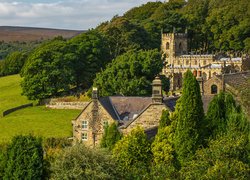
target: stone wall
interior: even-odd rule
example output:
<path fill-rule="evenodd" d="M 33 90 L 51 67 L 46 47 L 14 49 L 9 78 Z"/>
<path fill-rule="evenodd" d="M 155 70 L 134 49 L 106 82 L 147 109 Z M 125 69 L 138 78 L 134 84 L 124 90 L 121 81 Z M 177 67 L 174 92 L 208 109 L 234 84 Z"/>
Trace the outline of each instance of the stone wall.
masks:
<path fill-rule="evenodd" d="M 218 93 L 223 90 L 222 83 L 222 81 L 215 76 L 214 77 L 204 82 L 204 87 L 203 85 L 204 91 L 204 95 L 214 95 L 211 93 L 211 89 L 212 85 L 216 85 L 217 87 L 217 93 Z"/>
<path fill-rule="evenodd" d="M 33 103 L 30 103 L 26 104 L 16 107 L 9 109 L 3 112 L 2 116 L 4 117 L 5 116 L 9 114 L 18 110 L 33 106 Z"/>
<path fill-rule="evenodd" d="M 59 99 L 47 99 L 42 102 L 42 103 L 46 105 L 46 107 L 53 109 L 77 109 L 81 110 L 84 109 L 89 102 L 66 102 L 62 101 Z"/>

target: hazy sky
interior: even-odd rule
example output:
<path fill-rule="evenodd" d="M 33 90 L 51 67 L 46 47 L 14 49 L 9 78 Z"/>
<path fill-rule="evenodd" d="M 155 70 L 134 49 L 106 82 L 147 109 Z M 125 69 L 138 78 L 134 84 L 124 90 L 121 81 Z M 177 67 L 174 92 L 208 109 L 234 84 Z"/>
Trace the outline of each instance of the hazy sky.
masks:
<path fill-rule="evenodd" d="M 115 15 L 117 14 L 121 15 L 128 10 L 133 7 L 149 2 L 151 0 L 0 0 L 0 26 L 17 26 L 40 27 L 57 28 L 66 29 L 70 29 L 83 30 L 96 27 L 100 23 L 104 21 L 109 20 Z"/>

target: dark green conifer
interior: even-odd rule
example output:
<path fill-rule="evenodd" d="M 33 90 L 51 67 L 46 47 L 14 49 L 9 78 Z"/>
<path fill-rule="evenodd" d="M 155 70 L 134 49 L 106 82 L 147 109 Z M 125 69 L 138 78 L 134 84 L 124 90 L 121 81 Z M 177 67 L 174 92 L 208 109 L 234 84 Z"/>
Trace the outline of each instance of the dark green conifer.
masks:
<path fill-rule="evenodd" d="M 159 129 L 167 126 L 171 124 L 171 122 L 169 116 L 169 111 L 167 110 L 163 110 L 162 113 L 159 125 Z"/>
<path fill-rule="evenodd" d="M 203 134 L 205 130 L 204 114 L 203 105 L 201 97 L 200 88 L 198 83 L 193 75 L 189 69 L 184 75 L 183 89 L 181 98 L 177 102 L 175 113 L 176 120 L 177 120 L 176 124 L 176 128 L 174 136 L 174 147 L 176 151 L 177 157 L 181 164 L 183 163 L 193 156 L 195 152 L 203 140 Z"/>

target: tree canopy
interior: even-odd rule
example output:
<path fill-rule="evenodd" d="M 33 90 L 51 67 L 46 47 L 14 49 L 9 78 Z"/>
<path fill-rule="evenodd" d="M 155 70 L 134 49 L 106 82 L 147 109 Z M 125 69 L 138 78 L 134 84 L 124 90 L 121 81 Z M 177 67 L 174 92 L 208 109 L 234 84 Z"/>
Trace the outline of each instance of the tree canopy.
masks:
<path fill-rule="evenodd" d="M 161 70 L 163 66 L 160 53 L 156 50 L 152 50 L 146 51 L 141 50 L 139 51 L 131 51 L 119 56 L 109 64 L 107 65 L 106 69 L 96 75 L 94 82 L 94 86 L 99 88 L 99 96 L 107 96 L 116 94 L 131 95 L 147 95 L 151 94 L 151 84 L 153 79 Z"/>

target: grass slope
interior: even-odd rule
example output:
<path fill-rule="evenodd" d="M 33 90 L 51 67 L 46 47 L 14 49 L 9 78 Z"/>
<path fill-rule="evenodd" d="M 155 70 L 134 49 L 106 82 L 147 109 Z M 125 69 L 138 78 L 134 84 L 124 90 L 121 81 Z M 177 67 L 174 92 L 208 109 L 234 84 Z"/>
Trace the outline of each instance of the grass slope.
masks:
<path fill-rule="evenodd" d="M 5 110 L 31 102 L 33 101 L 29 101 L 25 96 L 21 96 L 21 93 L 22 91 L 20 86 L 21 78 L 19 75 L 10 75 L 12 76 L 1 77 L 0 80 L 0 117 L 1 119 L 2 112 Z"/>
<path fill-rule="evenodd" d="M 8 142 L 14 135 L 23 134 L 29 134 L 29 133 L 40 136 L 45 137 L 72 137 L 72 130 L 71 121 L 79 114 L 80 110 L 54 110 L 46 108 L 43 106 L 35 106 L 37 107 L 32 107 L 17 111 L 1 119 L 0 120 L 0 143 L 4 142 Z"/>
<path fill-rule="evenodd" d="M 72 136 L 72 131 L 71 120 L 75 118 L 80 112 L 80 110 L 55 110 L 49 109 L 43 106 L 35 106 L 29 108 L 23 109 L 10 114 L 4 117 L 0 117 L 0 143 L 7 142 L 15 135 L 22 134 L 27 134 L 32 133 L 32 134 L 44 137 L 68 137 Z M 0 78 L 0 113 L 6 109 L 14 107 L 30 102 L 26 97 L 20 95 L 21 91 L 20 83 L 21 79 L 19 75 L 14 75 Z"/>

